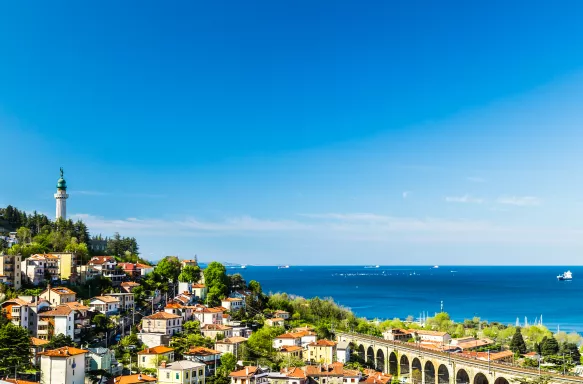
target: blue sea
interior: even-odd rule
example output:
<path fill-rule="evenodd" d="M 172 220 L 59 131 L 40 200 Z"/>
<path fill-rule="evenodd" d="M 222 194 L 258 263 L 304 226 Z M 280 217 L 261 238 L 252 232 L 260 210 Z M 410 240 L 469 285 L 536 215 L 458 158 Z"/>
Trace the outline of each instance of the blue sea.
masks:
<path fill-rule="evenodd" d="M 228 274 L 239 273 L 248 281 L 257 279 L 262 285 L 264 292 L 284 292 L 305 297 L 331 297 L 339 304 L 349 308 L 359 316 L 371 319 L 405 318 L 410 315 L 417 318 L 424 312 L 431 316 L 438 312 L 443 300 L 443 308 L 454 320 L 459 321 L 477 316 L 484 320 L 501 322 L 505 324 L 515 324 L 517 317 L 523 326 L 526 317 L 529 325 L 542 315 L 544 324 L 552 330 L 571 331 L 583 332 L 583 267 L 546 266 L 542 267 L 518 266 L 514 267 L 466 266 L 441 266 L 437 268 L 430 266 L 382 266 L 373 269 L 362 266 L 291 266 L 287 269 L 279 269 L 274 266 L 247 266 L 246 269 L 228 268 Z M 556 276 L 570 269 L 573 273 L 573 281 L 559 282 Z"/>

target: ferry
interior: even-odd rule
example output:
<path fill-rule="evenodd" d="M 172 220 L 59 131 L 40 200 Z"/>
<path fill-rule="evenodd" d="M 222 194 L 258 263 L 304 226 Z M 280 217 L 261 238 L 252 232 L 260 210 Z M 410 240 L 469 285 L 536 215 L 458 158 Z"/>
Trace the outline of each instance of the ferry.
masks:
<path fill-rule="evenodd" d="M 248 267 L 245 265 L 241 265 L 240 269 L 241 267 L 241 269 L 245 269 Z"/>
<path fill-rule="evenodd" d="M 278 266 L 278 269 L 288 269 L 289 267 L 289 265 L 285 265 L 281 266 Z"/>
<path fill-rule="evenodd" d="M 379 268 L 379 265 L 374 265 L 376 266 L 366 266 L 363 268 L 368 269 L 375 269 Z"/>
<path fill-rule="evenodd" d="M 565 272 L 561 275 L 558 275 L 557 278 L 560 281 L 568 281 L 572 280 L 572 274 L 570 270 Z"/>

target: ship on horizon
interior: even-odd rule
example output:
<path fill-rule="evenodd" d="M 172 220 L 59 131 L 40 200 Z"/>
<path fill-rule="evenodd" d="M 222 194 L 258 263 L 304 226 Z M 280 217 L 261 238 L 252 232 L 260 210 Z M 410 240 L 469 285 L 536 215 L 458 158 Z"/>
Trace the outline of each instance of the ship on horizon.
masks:
<path fill-rule="evenodd" d="M 366 266 L 363 268 L 368 269 L 375 269 L 379 268 L 379 265 L 374 265 L 376 266 Z"/>
<path fill-rule="evenodd" d="M 277 269 L 288 269 L 289 267 L 289 265 L 282 265 L 277 267 L 279 268 Z"/>
<path fill-rule="evenodd" d="M 557 276 L 557 279 L 560 281 L 568 281 L 572 280 L 572 274 L 570 270 L 568 270 L 562 274 Z"/>

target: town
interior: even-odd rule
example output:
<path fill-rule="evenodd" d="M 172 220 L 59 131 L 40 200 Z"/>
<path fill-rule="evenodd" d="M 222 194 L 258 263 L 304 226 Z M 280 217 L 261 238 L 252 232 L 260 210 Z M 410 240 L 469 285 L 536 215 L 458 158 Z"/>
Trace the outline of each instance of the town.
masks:
<path fill-rule="evenodd" d="M 2 253 L 0 257 L 1 302 L 0 333 L 0 383 L 79 384 L 83 383 L 294 384 L 318 383 L 325 384 L 449 383 L 504 384 L 519 377 L 525 384 L 581 380 L 580 336 L 576 334 L 552 333 L 540 323 L 516 327 L 485 323 L 477 319 L 455 324 L 444 311 L 418 321 L 414 319 L 378 321 L 356 318 L 352 312 L 328 299 L 307 299 L 282 293 L 265 294 L 259 281 L 246 282 L 240 274 L 229 274 L 222 263 L 210 262 L 203 270 L 196 257 L 184 260 L 168 255 L 154 265 L 140 258 L 136 240 L 115 234 L 112 238 L 92 237 L 82 222 L 72 223 L 66 217 L 67 187 L 62 168 L 56 191 L 56 222 L 36 213 L 28 215 L 10 206 L 1 210 Z"/>

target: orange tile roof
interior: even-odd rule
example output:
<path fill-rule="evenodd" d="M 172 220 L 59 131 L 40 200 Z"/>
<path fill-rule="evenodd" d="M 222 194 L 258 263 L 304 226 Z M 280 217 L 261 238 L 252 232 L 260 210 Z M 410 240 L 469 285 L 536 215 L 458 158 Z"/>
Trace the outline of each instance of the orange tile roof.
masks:
<path fill-rule="evenodd" d="M 222 353 L 219 351 L 204 347 L 191 347 L 188 351 L 183 354 L 189 355 L 193 355 L 206 356 L 220 354 Z"/>
<path fill-rule="evenodd" d="M 270 320 L 273 322 L 279 322 L 286 321 L 282 318 L 276 318 L 278 317 L 269 319 Z"/>
<path fill-rule="evenodd" d="M 254 376 L 258 370 L 258 367 L 254 366 L 248 366 L 243 369 L 236 371 L 231 372 L 229 376 L 232 377 L 238 377 L 238 378 L 242 377 L 246 378 Z"/>
<path fill-rule="evenodd" d="M 39 382 L 28 381 L 24 380 L 16 379 L 4 379 L 4 381 L 15 384 L 39 384 Z"/>
<path fill-rule="evenodd" d="M 102 264 L 106 262 L 115 262 L 115 257 L 111 256 L 95 256 L 91 258 L 91 260 L 87 263 L 90 264 Z"/>
<path fill-rule="evenodd" d="M 123 287 L 135 287 L 140 286 L 140 284 L 135 282 L 131 282 L 131 281 L 129 282 L 122 282 L 121 285 Z"/>
<path fill-rule="evenodd" d="M 155 354 L 162 354 L 174 351 L 174 350 L 175 349 L 164 346 L 155 346 L 157 347 L 147 348 L 137 353 L 138 355 Z"/>
<path fill-rule="evenodd" d="M 243 299 L 241 298 L 231 298 L 229 297 L 222 300 L 223 301 L 230 302 L 243 301 Z"/>
<path fill-rule="evenodd" d="M 308 344 L 310 346 L 321 346 L 319 347 L 326 346 L 324 347 L 332 346 L 336 346 L 337 344 L 336 342 L 328 340 L 320 339 L 322 340 L 318 340 L 315 342 Z"/>
<path fill-rule="evenodd" d="M 295 346 L 295 345 L 293 346 L 284 346 L 280 347 L 279 352 L 284 353 L 290 353 L 299 351 L 303 350 L 303 348 L 299 346 Z"/>
<path fill-rule="evenodd" d="M 59 295 L 63 295 L 76 294 L 76 292 L 66 287 L 53 287 L 49 289 L 52 291 L 50 292 L 52 292 Z M 48 292 L 48 288 L 41 293 L 41 295 L 47 292 Z"/>
<path fill-rule="evenodd" d="M 235 344 L 239 343 L 246 342 L 248 339 L 244 337 L 234 336 L 235 337 L 226 338 L 222 340 L 216 342 L 216 343 L 221 344 Z"/>
<path fill-rule="evenodd" d="M 165 320 L 172 319 L 176 319 L 181 317 L 177 315 L 164 312 L 158 312 L 149 316 L 144 317 L 143 319 L 147 319 L 158 320 L 164 319 Z"/>
<path fill-rule="evenodd" d="M 156 378 L 143 374 L 133 374 L 135 375 L 130 375 L 115 377 L 114 380 L 114 384 L 136 384 L 150 382 L 156 382 L 157 380 Z"/>
<path fill-rule="evenodd" d="M 204 288 L 207 286 L 204 284 L 192 284 L 192 286 L 190 287 L 195 288 Z"/>
<path fill-rule="evenodd" d="M 42 346 L 50 343 L 49 342 L 49 341 L 34 337 L 31 337 L 32 344 L 35 346 Z"/>
<path fill-rule="evenodd" d="M 75 356 L 81 354 L 87 353 L 88 351 L 87 350 L 66 346 L 67 347 L 63 347 L 56 349 L 50 350 L 43 352 L 42 352 L 38 354 L 44 356 L 57 357 L 64 357 Z"/>
<path fill-rule="evenodd" d="M 201 332 L 203 330 L 211 331 L 215 330 L 218 331 L 222 331 L 232 329 L 232 327 L 220 324 L 206 324 L 201 328 Z"/>
<path fill-rule="evenodd" d="M 387 384 L 391 382 L 392 376 L 390 375 L 385 375 L 382 373 L 373 371 L 373 372 L 369 374 L 364 383 L 369 384 Z"/>
<path fill-rule="evenodd" d="M 73 312 L 73 310 L 67 306 L 63 305 L 58 305 L 55 309 L 43 312 L 41 312 L 37 315 L 40 317 L 53 316 L 67 316 Z"/>
<path fill-rule="evenodd" d="M 72 309 L 73 310 L 89 310 L 90 308 L 79 302 L 75 301 L 76 302 L 72 302 L 61 304 L 68 307 Z"/>
<path fill-rule="evenodd" d="M 288 377 L 293 378 L 304 379 L 307 377 L 305 371 L 302 369 L 298 367 L 294 367 L 290 368 L 284 368 L 279 372 L 283 374 L 284 374 Z"/>
<path fill-rule="evenodd" d="M 117 298 L 112 296 L 102 295 L 104 296 L 97 296 L 90 299 L 93 300 L 97 300 L 101 301 L 105 303 L 112 303 L 121 301 Z"/>

